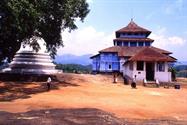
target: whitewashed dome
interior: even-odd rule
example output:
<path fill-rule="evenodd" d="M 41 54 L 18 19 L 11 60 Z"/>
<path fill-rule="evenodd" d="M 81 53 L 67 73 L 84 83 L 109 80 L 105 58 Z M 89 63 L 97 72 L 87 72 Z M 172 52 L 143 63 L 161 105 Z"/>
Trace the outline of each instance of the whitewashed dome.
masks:
<path fill-rule="evenodd" d="M 13 73 L 30 74 L 52 74 L 57 73 L 57 70 L 55 70 L 55 65 L 53 63 L 51 58 L 48 53 L 46 53 L 45 41 L 41 38 L 37 38 L 37 41 L 40 47 L 40 50 L 37 52 L 34 51 L 33 48 L 28 45 L 22 45 L 20 49 L 18 51 L 14 57 L 12 62 L 9 65 L 9 71 L 7 71 Z"/>
<path fill-rule="evenodd" d="M 12 73 L 16 73 L 31 74 L 52 74 L 58 72 L 55 69 L 55 65 L 53 63 L 51 58 L 48 53 L 41 52 L 37 53 L 33 51 L 29 51 L 23 50 L 22 51 L 18 51 L 14 57 L 12 62 L 11 62 L 9 66 L 11 70 Z"/>

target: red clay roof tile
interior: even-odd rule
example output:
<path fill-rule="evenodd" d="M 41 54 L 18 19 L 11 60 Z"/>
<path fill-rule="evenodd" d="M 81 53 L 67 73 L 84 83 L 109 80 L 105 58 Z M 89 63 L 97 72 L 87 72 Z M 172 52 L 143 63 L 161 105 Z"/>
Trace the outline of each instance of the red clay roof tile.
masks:
<path fill-rule="evenodd" d="M 157 51 L 150 47 L 146 47 L 148 48 L 145 48 L 130 58 L 129 61 L 161 61 L 174 62 L 177 60 L 167 55 L 161 53 Z"/>
<path fill-rule="evenodd" d="M 150 46 L 152 47 L 126 47 L 116 46 L 112 46 L 114 47 L 110 47 L 102 50 L 98 52 L 102 53 L 113 52 L 119 53 L 118 54 L 118 56 L 125 57 L 129 57 L 133 56 L 145 48 L 151 48 L 160 53 L 167 54 L 167 55 L 172 54 L 171 52 L 161 49 L 154 47 Z"/>
<path fill-rule="evenodd" d="M 131 21 L 126 27 L 124 27 L 121 29 L 115 32 L 127 33 L 130 32 L 145 32 L 150 34 L 152 32 L 148 30 L 139 26 L 132 20 Z"/>

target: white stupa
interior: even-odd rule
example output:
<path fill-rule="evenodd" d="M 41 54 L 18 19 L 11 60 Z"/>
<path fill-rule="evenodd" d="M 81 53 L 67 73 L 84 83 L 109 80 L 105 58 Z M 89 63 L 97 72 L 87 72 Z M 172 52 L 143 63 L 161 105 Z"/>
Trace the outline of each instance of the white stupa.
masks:
<path fill-rule="evenodd" d="M 31 47 L 27 46 L 23 47 L 22 45 L 19 51 L 18 51 L 14 57 L 12 62 L 9 65 L 9 70 L 6 71 L 13 73 L 30 74 L 52 74 L 57 73 L 57 70 L 55 70 L 55 65 L 53 63 L 51 58 L 48 53 L 45 52 L 46 49 L 44 45 L 42 44 L 46 43 L 41 39 L 37 41 L 39 42 L 41 49 L 37 52 L 33 51 L 33 49 Z"/>

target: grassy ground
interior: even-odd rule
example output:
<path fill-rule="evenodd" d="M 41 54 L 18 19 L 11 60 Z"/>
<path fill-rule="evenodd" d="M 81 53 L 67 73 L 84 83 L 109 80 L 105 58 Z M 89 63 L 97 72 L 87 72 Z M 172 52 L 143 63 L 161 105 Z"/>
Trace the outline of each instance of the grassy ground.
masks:
<path fill-rule="evenodd" d="M 112 76 L 98 75 L 69 74 L 68 74 L 62 74 L 57 76 L 60 82 L 53 83 L 52 91 L 47 91 L 45 83 L 30 83 L 0 82 L 0 110 L 3 111 L 9 112 L 11 117 L 11 113 L 18 113 L 17 116 L 24 113 L 25 112 L 30 111 L 30 114 L 35 111 L 35 114 L 46 111 L 55 109 L 62 110 L 76 110 L 84 108 L 89 109 L 94 109 L 105 114 L 106 116 L 112 118 L 113 122 L 104 122 L 101 124 L 111 124 L 118 123 L 120 124 L 125 122 L 131 124 L 143 124 L 147 124 L 154 121 L 155 124 L 187 124 L 186 119 L 187 121 L 187 90 L 185 86 L 187 83 L 187 79 L 178 79 L 178 82 L 182 84 L 182 88 L 178 90 L 172 88 L 166 89 L 162 87 L 160 88 L 153 88 L 143 87 L 139 85 L 137 89 L 133 89 L 128 85 L 123 85 L 122 83 L 114 84 L 111 82 L 113 81 Z M 91 113 L 93 115 L 91 117 L 94 121 L 94 115 L 96 118 L 97 114 Z M 5 116 L 6 113 L 2 112 L 5 114 L 0 113 L 0 115 Z M 2 119 L 0 117 L 0 124 Z M 38 112 L 33 110 L 39 110 Z M 75 112 L 74 116 L 77 116 Z M 83 109 L 83 114 L 85 112 Z M 106 113 L 111 113 L 110 115 Z M 40 115 L 42 118 L 44 116 Z M 49 115 L 50 118 L 53 117 Z M 102 119 L 102 117 L 98 119 Z M 7 119 L 3 119 L 6 121 Z"/>

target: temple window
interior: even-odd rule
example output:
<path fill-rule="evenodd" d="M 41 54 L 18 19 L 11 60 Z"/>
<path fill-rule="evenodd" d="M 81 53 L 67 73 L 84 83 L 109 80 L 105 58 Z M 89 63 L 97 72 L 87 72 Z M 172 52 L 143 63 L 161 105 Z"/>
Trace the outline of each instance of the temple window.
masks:
<path fill-rule="evenodd" d="M 158 62 L 157 65 L 157 71 L 162 72 L 166 71 L 165 70 L 165 63 L 163 62 Z"/>
<path fill-rule="evenodd" d="M 137 42 L 132 42 L 131 41 L 130 46 L 133 47 L 137 46 Z"/>
<path fill-rule="evenodd" d="M 117 46 L 122 46 L 122 42 L 118 41 L 117 44 Z"/>
<path fill-rule="evenodd" d="M 114 41 L 114 46 L 116 46 L 116 41 Z"/>
<path fill-rule="evenodd" d="M 145 46 L 150 46 L 150 42 L 145 42 Z"/>
<path fill-rule="evenodd" d="M 123 45 L 124 46 L 128 46 L 128 42 L 124 42 Z"/>
<path fill-rule="evenodd" d="M 144 70 L 144 62 L 142 61 L 137 61 L 137 70 L 142 71 Z"/>
<path fill-rule="evenodd" d="M 144 46 L 144 42 L 138 42 L 138 46 Z"/>
<path fill-rule="evenodd" d="M 108 68 L 111 69 L 112 66 L 111 65 L 110 63 Z"/>

